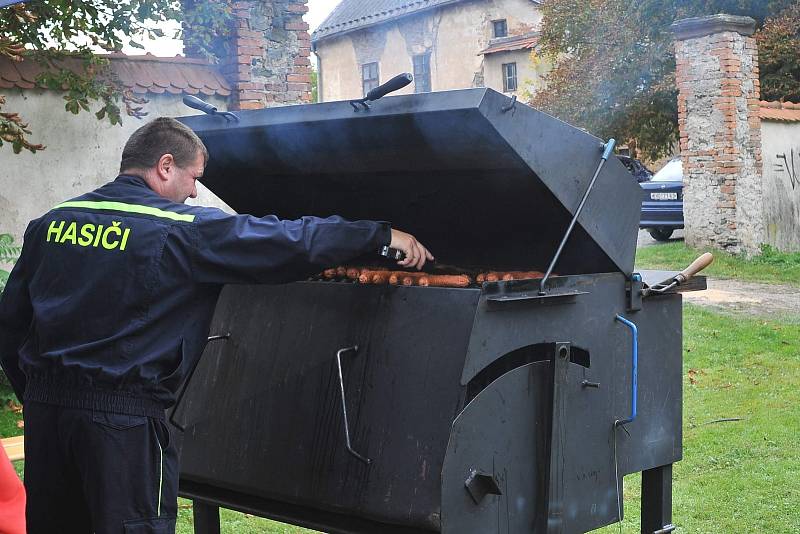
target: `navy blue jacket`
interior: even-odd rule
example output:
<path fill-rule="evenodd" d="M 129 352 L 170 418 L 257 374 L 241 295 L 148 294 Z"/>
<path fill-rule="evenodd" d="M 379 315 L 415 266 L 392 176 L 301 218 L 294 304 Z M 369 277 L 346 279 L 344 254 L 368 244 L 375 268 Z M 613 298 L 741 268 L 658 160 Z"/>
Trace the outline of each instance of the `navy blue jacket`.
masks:
<path fill-rule="evenodd" d="M 156 194 L 138 177 L 124 175 L 92 192 L 64 203 L 30 223 L 26 231 L 22 253 L 9 278 L 0 303 L 0 361 L 19 399 L 90 409 L 163 418 L 164 410 L 173 404 L 176 391 L 204 348 L 214 308 L 223 284 L 250 283 L 279 283 L 297 280 L 390 243 L 391 235 L 388 223 L 365 221 L 350 222 L 337 217 L 282 221 L 273 216 L 259 218 L 243 215 L 232 216 L 216 209 L 177 204 Z"/>

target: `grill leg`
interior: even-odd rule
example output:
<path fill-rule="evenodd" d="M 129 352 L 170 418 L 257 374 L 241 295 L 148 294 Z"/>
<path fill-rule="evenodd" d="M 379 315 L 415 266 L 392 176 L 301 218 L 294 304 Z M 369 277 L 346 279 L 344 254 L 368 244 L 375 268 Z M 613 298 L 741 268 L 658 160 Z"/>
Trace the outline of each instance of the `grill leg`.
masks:
<path fill-rule="evenodd" d="M 672 532 L 675 528 L 672 524 L 672 463 L 642 472 L 642 498 L 641 506 L 642 510 L 641 529 L 641 534 L 666 534 Z"/>
<path fill-rule="evenodd" d="M 218 506 L 212 505 L 199 500 L 193 500 L 193 508 L 194 530 L 195 534 L 220 534 L 220 523 L 219 510 Z"/>

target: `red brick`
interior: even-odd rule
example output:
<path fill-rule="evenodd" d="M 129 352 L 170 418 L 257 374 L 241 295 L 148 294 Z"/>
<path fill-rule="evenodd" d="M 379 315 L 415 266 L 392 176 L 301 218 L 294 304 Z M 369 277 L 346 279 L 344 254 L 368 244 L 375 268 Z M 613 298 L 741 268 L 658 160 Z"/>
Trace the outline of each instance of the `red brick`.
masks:
<path fill-rule="evenodd" d="M 310 74 L 288 74 L 287 77 L 287 82 L 307 83 L 311 83 L 311 78 Z"/>
<path fill-rule="evenodd" d="M 263 49 L 265 44 L 263 39 L 253 38 L 240 38 L 235 40 L 235 44 L 237 47 L 241 47 L 256 48 Z"/>
<path fill-rule="evenodd" d="M 288 90 L 291 91 L 307 91 L 309 88 L 309 84 L 305 83 L 289 83 L 288 86 Z"/>
<path fill-rule="evenodd" d="M 292 31 L 292 30 L 299 31 L 305 31 L 309 29 L 308 23 L 304 22 L 288 22 L 284 25 L 284 29 Z"/>
<path fill-rule="evenodd" d="M 237 33 L 238 37 L 246 39 L 252 39 L 263 40 L 264 36 L 261 32 L 248 29 L 240 29 Z"/>
<path fill-rule="evenodd" d="M 286 11 L 292 13 L 304 13 L 308 12 L 308 6 L 304 4 L 298 3 L 296 4 L 288 4 L 286 7 Z"/>
<path fill-rule="evenodd" d="M 260 100 L 264 98 L 264 93 L 262 92 L 244 90 L 239 92 L 238 96 L 241 101 L 248 100 Z"/>
<path fill-rule="evenodd" d="M 246 110 L 263 109 L 265 106 L 265 101 L 245 101 L 239 103 L 239 109 Z"/>
<path fill-rule="evenodd" d="M 261 56 L 263 53 L 263 48 L 246 46 L 239 46 L 237 49 L 237 56 L 246 56 L 250 57 L 257 56 Z"/>

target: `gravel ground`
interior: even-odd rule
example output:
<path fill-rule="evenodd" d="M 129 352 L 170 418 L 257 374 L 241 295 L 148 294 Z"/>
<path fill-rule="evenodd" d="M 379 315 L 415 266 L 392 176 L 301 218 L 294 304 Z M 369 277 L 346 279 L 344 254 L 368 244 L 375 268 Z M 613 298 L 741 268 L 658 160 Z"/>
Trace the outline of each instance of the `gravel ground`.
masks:
<path fill-rule="evenodd" d="M 637 246 L 641 248 L 642 247 L 657 245 L 661 243 L 653 239 L 646 230 L 640 230 L 638 235 L 638 239 Z M 669 241 L 670 242 L 674 241 L 683 240 L 684 234 L 682 228 L 674 232 Z"/>

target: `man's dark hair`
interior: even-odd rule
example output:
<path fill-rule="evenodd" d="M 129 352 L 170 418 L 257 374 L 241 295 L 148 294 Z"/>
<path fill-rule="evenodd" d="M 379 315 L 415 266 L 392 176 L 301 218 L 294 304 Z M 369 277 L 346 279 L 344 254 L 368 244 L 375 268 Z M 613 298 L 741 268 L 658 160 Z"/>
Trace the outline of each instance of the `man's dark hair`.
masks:
<path fill-rule="evenodd" d="M 176 120 L 168 117 L 159 117 L 136 130 L 130 137 L 126 143 L 122 154 L 120 171 L 123 172 L 134 169 L 149 169 L 156 165 L 163 154 L 172 154 L 176 165 L 183 168 L 192 163 L 199 153 L 203 154 L 204 164 L 208 159 L 208 152 L 205 146 L 198 136 L 190 129 Z"/>

